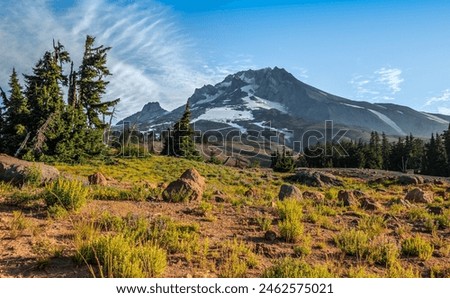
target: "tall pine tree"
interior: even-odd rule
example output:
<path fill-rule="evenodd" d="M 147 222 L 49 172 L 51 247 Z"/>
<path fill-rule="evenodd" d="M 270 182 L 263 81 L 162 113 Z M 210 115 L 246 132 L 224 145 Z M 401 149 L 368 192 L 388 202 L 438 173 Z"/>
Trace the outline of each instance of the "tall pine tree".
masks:
<path fill-rule="evenodd" d="M 4 123 L 2 127 L 2 133 L 5 139 L 4 151 L 11 155 L 15 153 L 24 139 L 27 133 L 26 126 L 30 112 L 28 108 L 28 103 L 26 97 L 24 96 L 22 86 L 21 86 L 15 69 L 13 69 L 9 82 L 10 91 L 9 92 L 10 95 L 8 99 L 4 94 L 4 100 L 5 111 L 3 117 Z"/>
<path fill-rule="evenodd" d="M 173 156 L 184 157 L 184 158 L 197 160 L 201 159 L 200 154 L 195 147 L 194 136 L 194 132 L 190 124 L 191 110 L 190 112 L 189 100 L 186 105 L 185 110 L 180 120 L 174 124 L 172 129 L 168 131 L 168 134 L 165 139 L 162 154 Z"/>
<path fill-rule="evenodd" d="M 391 149 L 391 145 L 388 140 L 386 135 L 383 131 L 382 135 L 381 144 L 382 165 L 382 167 L 383 170 L 388 170 L 390 167 L 390 159 Z"/>
<path fill-rule="evenodd" d="M 71 88 L 69 96 L 69 103 L 75 108 L 76 116 L 81 118 L 80 109 L 82 108 L 86 116 L 87 125 L 87 129 L 83 135 L 86 152 L 90 155 L 100 154 L 105 147 L 103 144 L 103 134 L 108 125 L 103 121 L 103 117 L 112 115 L 110 108 L 114 107 L 120 100 L 104 101 L 103 98 L 106 92 L 106 87 L 110 83 L 104 79 L 111 74 L 107 66 L 107 53 L 112 48 L 101 45 L 99 46 L 94 46 L 95 38 L 88 35 L 85 42 L 85 48 L 82 63 L 77 73 L 71 73 L 71 80 L 73 84 L 76 77 L 78 89 Z M 73 94 L 78 91 L 78 96 Z"/>
<path fill-rule="evenodd" d="M 27 123 L 26 128 L 32 137 L 31 141 L 26 148 L 26 158 L 31 159 L 41 159 L 47 156 L 53 156 L 57 154 L 57 145 L 61 141 L 66 125 L 62 118 L 65 106 L 65 103 L 63 98 L 62 87 L 67 85 L 67 77 L 63 72 L 63 68 L 64 64 L 70 61 L 69 53 L 64 50 L 64 46 L 58 42 L 54 47 L 53 52 L 46 52 L 43 57 L 36 65 L 33 69 L 33 75 L 25 75 L 26 87 L 25 93 L 28 101 L 30 114 Z"/>
<path fill-rule="evenodd" d="M 447 164 L 447 158 L 444 145 L 442 141 L 442 136 L 438 134 L 432 134 L 430 142 L 425 145 L 425 150 L 423 166 L 423 173 L 425 174 L 439 176 L 444 176 L 448 175 Z"/>

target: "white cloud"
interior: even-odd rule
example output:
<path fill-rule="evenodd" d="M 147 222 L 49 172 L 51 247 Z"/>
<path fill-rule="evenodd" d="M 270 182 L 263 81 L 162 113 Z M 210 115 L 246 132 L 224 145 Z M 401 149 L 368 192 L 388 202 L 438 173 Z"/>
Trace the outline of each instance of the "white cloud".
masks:
<path fill-rule="evenodd" d="M 108 78 L 110 82 L 105 99 L 122 98 L 118 108 L 118 118 L 124 117 L 141 109 L 147 101 L 159 101 L 165 109 L 173 109 L 183 104 L 196 88 L 206 83 L 211 83 L 213 75 L 196 66 L 202 64 L 193 52 L 190 42 L 183 34 L 171 13 L 167 8 L 153 1 L 123 1 L 87 0 L 77 1 L 74 7 L 64 14 L 53 12 L 49 7 L 49 1 L 3 0 L 0 12 L 0 85 L 5 88 L 12 68 L 16 67 L 19 73 L 28 73 L 45 51 L 51 48 L 52 39 L 60 40 L 70 53 L 76 65 L 80 63 L 86 34 L 97 36 L 97 43 L 113 47 L 109 54 L 109 67 L 114 76 Z M 217 71 L 213 68 L 211 72 L 217 75 Z"/>
<path fill-rule="evenodd" d="M 397 68 L 386 68 L 384 67 L 374 71 L 373 73 L 366 75 L 362 75 L 358 74 L 353 76 L 349 82 L 355 90 L 357 99 L 368 100 L 375 102 L 380 101 L 391 101 L 395 99 L 394 95 L 401 91 L 401 84 L 405 80 L 401 77 L 402 71 Z"/>
<path fill-rule="evenodd" d="M 435 96 L 430 98 L 426 101 L 425 106 L 429 106 L 433 104 L 433 103 L 440 102 L 446 102 L 450 101 L 450 89 L 445 89 L 442 94 L 438 96 Z"/>
<path fill-rule="evenodd" d="M 374 72 L 377 75 L 379 75 L 377 81 L 385 85 L 391 90 L 392 94 L 399 93 L 397 92 L 401 91 L 400 84 L 405 81 L 404 80 L 401 76 L 402 72 L 400 69 L 396 68 L 384 68 L 384 67 Z"/>

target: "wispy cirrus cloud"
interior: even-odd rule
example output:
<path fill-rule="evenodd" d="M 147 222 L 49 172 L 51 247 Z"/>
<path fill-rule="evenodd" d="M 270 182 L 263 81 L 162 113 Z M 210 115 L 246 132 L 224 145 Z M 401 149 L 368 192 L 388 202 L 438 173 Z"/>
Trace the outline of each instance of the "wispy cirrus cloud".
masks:
<path fill-rule="evenodd" d="M 352 85 L 356 92 L 356 97 L 359 99 L 375 101 L 390 101 L 394 100 L 397 93 L 401 91 L 401 84 L 405 81 L 402 77 L 402 70 L 395 68 L 388 68 L 384 67 L 374 71 L 370 74 L 367 75 L 355 74 L 349 82 Z"/>
<path fill-rule="evenodd" d="M 169 9 L 153 1 L 132 1 L 83 0 L 75 2 L 75 6 L 63 13 L 53 11 L 46 0 L 29 1 L 23 0 L 5 0 L 0 11 L 0 84 L 5 88 L 12 68 L 15 67 L 21 73 L 30 73 L 31 69 L 45 51 L 51 48 L 52 39 L 60 40 L 71 54 L 76 66 L 81 62 L 85 37 L 89 34 L 97 37 L 97 43 L 113 47 L 110 52 L 108 65 L 113 75 L 108 78 L 110 82 L 106 99 L 121 98 L 117 117 L 121 118 L 137 111 L 148 101 L 158 101 L 167 109 L 172 109 L 182 104 L 193 92 L 195 88 L 211 81 L 211 73 L 207 73 L 197 65 L 202 65 L 200 59 L 194 56 L 190 40 L 183 34 Z"/>
<path fill-rule="evenodd" d="M 432 98 L 427 99 L 425 106 L 429 106 L 433 104 L 438 103 L 446 102 L 450 101 L 450 89 L 447 89 L 443 91 L 441 95 L 430 97 Z"/>
<path fill-rule="evenodd" d="M 402 72 L 400 69 L 396 68 L 384 68 L 384 67 L 374 72 L 377 75 L 379 75 L 377 81 L 384 85 L 388 87 L 392 94 L 395 94 L 402 90 L 401 89 L 400 84 L 405 81 L 404 80 L 401 76 Z"/>

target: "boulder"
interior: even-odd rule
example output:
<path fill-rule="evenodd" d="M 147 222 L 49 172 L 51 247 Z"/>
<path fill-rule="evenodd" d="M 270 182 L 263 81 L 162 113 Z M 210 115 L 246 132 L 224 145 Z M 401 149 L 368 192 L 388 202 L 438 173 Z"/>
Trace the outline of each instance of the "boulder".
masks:
<path fill-rule="evenodd" d="M 0 180 L 3 181 L 12 183 L 16 185 L 21 185 L 30 180 L 38 179 L 40 181 L 32 181 L 41 184 L 45 184 L 58 179 L 60 175 L 59 171 L 54 167 L 47 165 L 43 163 L 35 162 L 30 162 L 18 159 L 4 154 L 0 154 Z"/>
<path fill-rule="evenodd" d="M 405 185 L 417 185 L 425 183 L 423 177 L 414 175 L 402 175 L 397 178 L 397 182 L 400 184 Z"/>
<path fill-rule="evenodd" d="M 163 192 L 162 195 L 164 201 L 170 202 L 193 201 L 201 201 L 205 187 L 205 179 L 200 175 L 196 169 L 192 168 L 184 172 L 178 180 L 171 182 Z"/>
<path fill-rule="evenodd" d="M 296 199 L 299 200 L 303 199 L 302 193 L 301 192 L 296 186 L 292 185 L 285 184 L 281 186 L 279 193 L 279 200 L 282 201 L 288 198 Z"/>
<path fill-rule="evenodd" d="M 103 174 L 99 172 L 93 174 L 89 176 L 88 175 L 88 180 L 90 185 L 94 185 L 107 186 L 107 180 Z"/>
<path fill-rule="evenodd" d="M 338 193 L 338 201 L 343 203 L 344 206 L 359 206 L 359 201 L 356 196 L 355 196 L 353 191 L 341 190 Z"/>
<path fill-rule="evenodd" d="M 405 197 L 405 200 L 410 202 L 417 203 L 432 203 L 434 198 L 434 196 L 433 192 L 429 191 L 424 191 L 418 188 L 415 188 L 407 193 Z"/>
<path fill-rule="evenodd" d="M 320 171 L 305 169 L 301 169 L 291 178 L 295 181 L 312 187 L 335 186 L 343 186 L 343 181 L 338 178 L 332 174 Z"/>

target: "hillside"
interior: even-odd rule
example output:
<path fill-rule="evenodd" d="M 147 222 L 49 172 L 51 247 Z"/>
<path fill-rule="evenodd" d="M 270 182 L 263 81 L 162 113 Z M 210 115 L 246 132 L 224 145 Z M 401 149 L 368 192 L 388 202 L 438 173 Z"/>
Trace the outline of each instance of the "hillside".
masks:
<path fill-rule="evenodd" d="M 146 276 L 177 277 L 257 277 L 262 276 L 319 277 L 450 277 L 450 181 L 444 178 L 404 176 L 398 173 L 368 170 L 344 169 L 299 170 L 298 174 L 279 174 L 266 169 L 240 169 L 160 156 L 138 159 L 116 159 L 107 164 L 95 161 L 90 165 L 56 165 L 64 178 L 85 183 L 79 189 L 79 193 L 88 191 L 88 201 L 77 211 L 64 212 L 60 209 L 46 206 L 46 189 L 29 184 L 19 188 L 6 183 L 0 183 L 0 277 L 100 277 L 99 264 L 79 257 L 81 252 L 86 258 L 90 253 L 83 245 L 90 241 L 104 247 L 115 247 L 110 253 L 124 260 L 111 270 L 113 276 L 140 276 L 132 264 L 136 261 L 127 251 L 127 241 L 147 241 L 151 247 L 143 252 L 150 258 L 155 258 L 153 271 Z M 194 168 L 205 178 L 206 186 L 201 200 L 193 202 L 167 202 L 162 200 L 162 193 L 165 187 L 189 168 Z M 106 176 L 108 186 L 87 186 L 87 176 L 99 171 Z M 428 197 L 428 203 L 414 202 L 404 197 L 413 188 L 420 188 Z M 284 184 L 297 186 L 293 199 L 279 200 L 279 192 Z M 324 184 L 314 186 L 304 178 L 312 171 L 323 175 Z"/>

